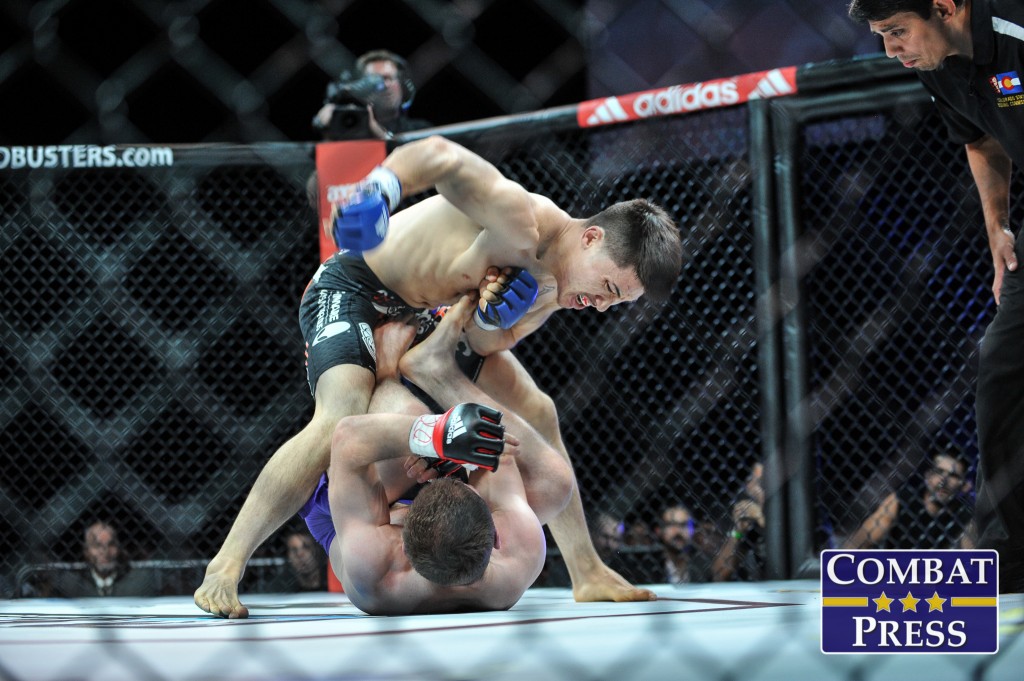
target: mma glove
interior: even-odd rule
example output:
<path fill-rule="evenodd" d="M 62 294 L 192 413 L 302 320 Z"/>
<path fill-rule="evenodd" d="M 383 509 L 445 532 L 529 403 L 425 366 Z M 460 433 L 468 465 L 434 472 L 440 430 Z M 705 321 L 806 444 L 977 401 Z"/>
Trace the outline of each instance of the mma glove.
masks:
<path fill-rule="evenodd" d="M 424 458 L 428 470 L 432 469 L 437 471 L 438 478 L 444 478 L 453 477 L 464 482 L 468 482 L 468 471 L 475 470 L 477 466 L 470 464 L 466 466 L 450 461 L 439 459 L 430 459 Z"/>
<path fill-rule="evenodd" d="M 385 237 L 388 229 L 390 215 L 397 207 L 401 199 L 401 184 L 394 172 L 382 166 L 378 166 L 361 182 L 343 187 L 342 198 L 333 204 L 332 213 L 333 237 L 338 248 L 358 252 L 369 250 L 379 245 Z"/>
<path fill-rule="evenodd" d="M 417 456 L 460 464 L 468 469 L 483 468 L 492 472 L 498 469 L 499 457 L 504 448 L 504 427 L 500 423 L 503 413 L 483 405 L 472 403 L 461 403 L 441 415 L 431 414 L 421 415 L 416 419 L 410 432 L 409 444 L 411 452 Z"/>
<path fill-rule="evenodd" d="M 498 302 L 491 303 L 481 297 L 474 318 L 480 328 L 487 331 L 510 328 L 523 318 L 536 300 L 538 293 L 538 284 L 529 271 L 523 268 L 512 268 L 506 276 L 506 280 L 501 289 L 492 293 L 498 297 Z"/>

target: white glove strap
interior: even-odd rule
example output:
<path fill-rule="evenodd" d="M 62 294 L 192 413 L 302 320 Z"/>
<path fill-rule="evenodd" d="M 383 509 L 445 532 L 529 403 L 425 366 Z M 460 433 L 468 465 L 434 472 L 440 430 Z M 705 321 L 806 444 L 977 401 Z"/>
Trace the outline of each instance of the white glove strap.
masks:
<path fill-rule="evenodd" d="M 376 166 L 369 174 L 366 179 L 368 182 L 376 184 L 380 188 L 381 194 L 385 197 L 388 202 L 390 212 L 393 214 L 401 200 L 401 184 L 396 174 L 389 169 L 382 166 Z"/>
<path fill-rule="evenodd" d="M 434 449 L 433 442 L 433 432 L 435 426 L 442 416 L 434 414 L 425 414 L 418 417 L 414 422 L 409 434 L 409 447 L 411 452 L 415 455 L 430 458 L 440 458 Z"/>
<path fill-rule="evenodd" d="M 478 327 L 485 331 L 495 331 L 500 329 L 500 326 L 490 324 L 484 320 L 478 302 L 478 307 L 473 317 L 475 322 Z"/>

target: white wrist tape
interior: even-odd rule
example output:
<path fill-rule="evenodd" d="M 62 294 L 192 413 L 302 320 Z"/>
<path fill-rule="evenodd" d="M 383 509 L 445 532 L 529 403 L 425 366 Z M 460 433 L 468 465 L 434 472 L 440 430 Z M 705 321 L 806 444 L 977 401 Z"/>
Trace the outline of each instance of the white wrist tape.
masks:
<path fill-rule="evenodd" d="M 401 184 L 396 174 L 389 169 L 382 166 L 376 166 L 369 174 L 366 179 L 368 182 L 376 184 L 380 189 L 382 195 L 387 199 L 390 213 L 393 213 L 397 208 L 401 200 Z"/>
<path fill-rule="evenodd" d="M 442 415 L 430 414 L 425 414 L 418 417 L 414 422 L 409 434 L 409 447 L 411 452 L 415 455 L 428 458 L 440 458 L 436 452 L 433 445 L 433 434 L 435 426 Z"/>
<path fill-rule="evenodd" d="M 478 306 L 473 317 L 475 322 L 478 327 L 485 331 L 495 331 L 501 328 L 499 325 L 494 325 L 484 320 L 483 313 L 478 304 Z"/>

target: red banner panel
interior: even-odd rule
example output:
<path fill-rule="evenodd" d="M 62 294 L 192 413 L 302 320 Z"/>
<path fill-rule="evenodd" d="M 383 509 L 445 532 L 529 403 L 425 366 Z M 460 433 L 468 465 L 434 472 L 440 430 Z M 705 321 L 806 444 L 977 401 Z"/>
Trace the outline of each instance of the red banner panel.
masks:
<path fill-rule="evenodd" d="M 387 154 L 386 143 L 380 139 L 321 143 L 316 145 L 316 163 L 318 178 L 319 212 L 321 229 L 319 230 L 320 258 L 323 262 L 337 250 L 333 239 L 330 221 L 331 205 L 336 195 L 340 194 L 342 187 L 359 181 L 384 160 Z"/>
<path fill-rule="evenodd" d="M 797 90 L 796 81 L 796 67 L 786 67 L 703 82 L 672 86 L 623 95 L 591 100 L 579 104 L 577 108 L 577 121 L 580 128 L 586 128 L 638 120 L 653 117 L 683 114 L 696 111 L 739 104 L 752 100 L 796 94 Z"/>

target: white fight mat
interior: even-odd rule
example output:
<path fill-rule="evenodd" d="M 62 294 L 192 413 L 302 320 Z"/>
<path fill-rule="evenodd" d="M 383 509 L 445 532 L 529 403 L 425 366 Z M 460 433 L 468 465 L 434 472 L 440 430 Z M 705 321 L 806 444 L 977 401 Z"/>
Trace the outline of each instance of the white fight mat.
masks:
<path fill-rule="evenodd" d="M 277 681 L 307 679 L 473 679 L 535 681 L 551 679 L 668 680 L 673 679 L 739 681 L 808 679 L 818 681 L 985 679 L 1020 681 L 1024 676 L 1024 595 L 1000 597 L 1000 651 L 994 655 L 825 655 L 820 652 L 820 599 L 817 581 L 772 582 L 651 587 L 662 600 L 635 604 L 576 604 L 567 589 L 532 589 L 508 612 L 371 618 L 354 608 L 343 595 L 327 593 L 247 596 L 250 619 L 229 621 L 210 617 L 198 610 L 189 597 L 84 599 L 78 600 L 35 599 L 0 601 L 0 679 L 7 681 L 123 681 L 158 680 Z"/>

